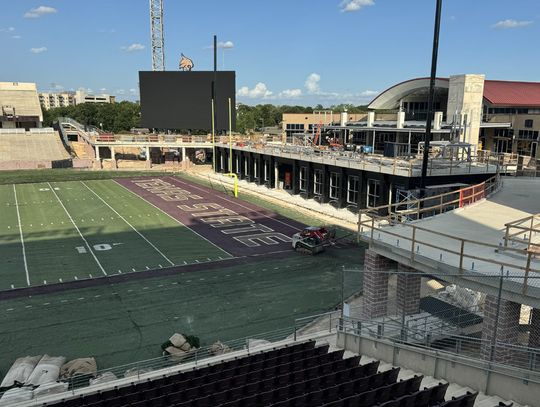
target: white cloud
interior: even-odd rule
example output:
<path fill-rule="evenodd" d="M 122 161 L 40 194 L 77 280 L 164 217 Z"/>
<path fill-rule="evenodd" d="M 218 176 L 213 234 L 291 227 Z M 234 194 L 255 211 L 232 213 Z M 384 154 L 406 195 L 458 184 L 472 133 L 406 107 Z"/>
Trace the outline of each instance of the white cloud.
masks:
<path fill-rule="evenodd" d="M 20 39 L 23 38 L 19 35 L 13 35 L 12 38 L 15 39 Z"/>
<path fill-rule="evenodd" d="M 261 82 L 258 82 L 253 89 L 250 89 L 246 86 L 240 88 L 237 93 L 241 97 L 245 97 L 254 99 L 257 98 L 268 98 L 272 96 L 273 92 L 269 90 L 265 84 Z"/>
<path fill-rule="evenodd" d="M 38 18 L 44 15 L 57 13 L 58 10 L 52 7 L 46 6 L 40 6 L 36 8 L 34 8 L 25 13 L 24 16 L 26 18 Z"/>
<path fill-rule="evenodd" d="M 15 31 L 15 28 L 13 27 L 8 27 L 6 28 L 0 28 L 0 32 L 11 32 Z"/>
<path fill-rule="evenodd" d="M 107 88 L 100 88 L 100 90 L 99 88 L 100 92 L 106 92 L 107 90 Z"/>
<path fill-rule="evenodd" d="M 143 44 L 137 43 L 133 43 L 132 45 L 126 46 L 121 47 L 122 50 L 126 52 L 133 52 L 140 51 L 145 49 L 145 47 Z"/>
<path fill-rule="evenodd" d="M 374 1 L 372 0 L 344 0 L 340 3 L 341 11 L 344 12 L 352 12 L 357 11 L 364 7 L 368 6 L 372 6 L 375 5 Z"/>
<path fill-rule="evenodd" d="M 533 21 L 519 21 L 512 19 L 505 19 L 507 20 L 503 20 L 499 21 L 492 26 L 492 28 L 499 29 L 507 29 L 523 27 L 527 26 L 533 23 Z"/>
<path fill-rule="evenodd" d="M 106 29 L 102 28 L 97 30 L 98 33 L 116 33 L 116 30 L 114 29 Z"/>
<path fill-rule="evenodd" d="M 137 94 L 138 94 L 138 89 L 134 88 L 130 88 L 129 91 L 132 95 Z"/>
<path fill-rule="evenodd" d="M 231 41 L 227 41 L 223 42 L 218 42 L 217 44 L 217 48 L 228 49 L 234 48 L 234 43 Z"/>
<path fill-rule="evenodd" d="M 48 50 L 47 49 L 46 47 L 39 47 L 37 48 L 32 48 L 31 47 L 30 52 L 36 54 L 42 53 Z"/>
<path fill-rule="evenodd" d="M 367 90 L 363 90 L 365 91 L 360 92 L 359 96 L 364 97 L 371 97 L 375 96 L 379 94 L 379 91 Z"/>
<path fill-rule="evenodd" d="M 278 96 L 279 98 L 290 99 L 298 98 L 303 95 L 302 94 L 302 90 L 297 88 L 293 89 L 286 89 L 279 93 Z"/>
<path fill-rule="evenodd" d="M 308 92 L 311 93 L 318 93 L 320 89 L 320 87 L 319 82 L 321 78 L 319 74 L 315 73 L 311 73 L 307 78 L 305 82 L 305 86 Z"/>

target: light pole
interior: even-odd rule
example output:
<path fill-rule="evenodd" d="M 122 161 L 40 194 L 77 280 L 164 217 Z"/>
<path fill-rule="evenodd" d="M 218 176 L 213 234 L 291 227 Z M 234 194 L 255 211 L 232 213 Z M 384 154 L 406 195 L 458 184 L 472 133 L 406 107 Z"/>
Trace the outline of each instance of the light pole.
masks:
<path fill-rule="evenodd" d="M 262 122 L 261 133 L 265 132 L 264 131 L 264 118 L 259 118 L 259 122 L 260 121 Z"/>
<path fill-rule="evenodd" d="M 421 196 L 423 197 L 426 181 L 429 152 L 431 137 L 431 128 L 433 112 L 433 105 L 437 64 L 438 50 L 442 0 L 436 0 L 436 7 L 435 22 L 433 42 L 431 67 L 430 84 L 428 98 L 428 109 L 426 121 L 426 125 L 423 156 L 421 172 L 420 189 L 421 187 Z"/>

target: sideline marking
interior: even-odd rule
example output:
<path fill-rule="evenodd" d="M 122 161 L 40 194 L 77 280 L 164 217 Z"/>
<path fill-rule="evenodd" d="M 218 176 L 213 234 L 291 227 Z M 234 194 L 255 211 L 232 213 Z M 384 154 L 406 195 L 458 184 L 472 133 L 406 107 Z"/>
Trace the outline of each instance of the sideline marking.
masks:
<path fill-rule="evenodd" d="M 177 219 L 172 216 L 172 215 L 161 209 L 143 197 L 139 195 L 125 186 L 119 183 L 113 179 L 112 181 L 143 201 L 151 205 L 158 210 L 182 226 L 186 228 L 218 249 L 227 255 L 232 259 L 237 258 L 219 246 L 197 232 L 191 228 L 187 226 Z M 188 264 L 185 261 L 184 264 Z"/>
<path fill-rule="evenodd" d="M 251 212 L 257 213 L 271 220 L 282 224 L 294 230 L 298 231 L 302 230 L 288 223 L 272 217 L 260 212 L 260 210 L 256 210 L 243 205 L 242 204 L 219 195 L 214 196 L 230 203 L 241 207 Z M 191 183 L 186 182 L 179 179 L 168 176 L 170 180 L 179 182 L 184 185 L 190 186 L 204 192 L 209 193 L 211 192 Z M 263 209 L 265 208 L 260 208 Z"/>
<path fill-rule="evenodd" d="M 29 272 L 28 269 L 26 254 L 24 241 L 21 222 L 19 209 L 17 195 L 15 184 L 13 184 L 14 195 L 15 199 L 15 204 L 17 211 L 18 222 L 19 226 L 20 238 L 21 240 L 23 257 L 26 276 L 27 285 L 30 286 Z"/>
<path fill-rule="evenodd" d="M 155 250 L 167 261 L 174 266 L 174 262 L 173 262 L 164 254 L 151 242 L 143 235 L 131 224 L 121 215 L 110 205 L 104 200 L 93 190 L 83 181 L 80 181 L 83 185 L 99 199 L 117 215 L 129 226 L 142 238 Z"/>
<path fill-rule="evenodd" d="M 93 251 L 92 250 L 89 244 L 75 223 L 73 219 L 62 202 L 54 189 L 53 190 L 49 181 L 48 184 L 51 189 L 51 190 L 64 210 L 79 234 L 82 239 L 88 248 L 91 254 L 101 270 L 104 275 L 107 276 L 107 273 L 103 267 Z M 77 280 L 77 278 L 75 275 L 75 279 Z"/>

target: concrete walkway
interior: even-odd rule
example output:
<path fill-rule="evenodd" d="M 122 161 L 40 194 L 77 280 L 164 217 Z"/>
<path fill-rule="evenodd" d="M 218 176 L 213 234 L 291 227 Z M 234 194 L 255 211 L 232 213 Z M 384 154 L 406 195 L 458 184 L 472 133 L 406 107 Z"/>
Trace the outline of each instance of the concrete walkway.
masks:
<path fill-rule="evenodd" d="M 506 178 L 501 190 L 489 198 L 469 206 L 429 218 L 404 225 L 382 226 L 375 230 L 370 245 L 383 255 L 385 250 L 392 252 L 394 257 L 405 256 L 409 263 L 422 263 L 434 273 L 439 271 L 454 272 L 459 269 L 460 261 L 461 239 L 465 240 L 463 249 L 464 257 L 462 265 L 464 278 L 474 279 L 480 283 L 482 279 L 490 285 L 498 285 L 502 264 L 506 281 L 516 282 L 515 289 L 523 291 L 523 286 L 527 256 L 513 251 L 498 250 L 498 246 L 504 243 L 505 224 L 540 212 L 540 179 L 522 178 Z M 527 282 L 527 289 L 540 287 L 540 273 L 531 272 Z M 424 229 L 416 231 L 413 256 L 411 252 L 413 228 L 409 225 L 415 225 Z M 540 270 L 540 259 L 532 258 L 530 269 Z M 371 230 L 364 230 L 363 237 L 368 240 L 371 234 Z M 492 246 L 481 245 L 485 243 Z"/>

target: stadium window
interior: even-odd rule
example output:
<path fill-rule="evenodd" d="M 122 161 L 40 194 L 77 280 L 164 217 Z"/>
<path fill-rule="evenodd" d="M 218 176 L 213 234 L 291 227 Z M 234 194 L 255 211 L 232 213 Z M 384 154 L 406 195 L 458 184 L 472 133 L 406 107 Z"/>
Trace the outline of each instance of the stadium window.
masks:
<path fill-rule="evenodd" d="M 332 172 L 330 175 L 330 184 L 329 197 L 332 199 L 337 199 L 339 198 L 340 188 L 339 183 L 340 185 L 340 175 L 337 173 Z"/>
<path fill-rule="evenodd" d="M 359 178 L 356 176 L 349 176 L 348 179 L 347 201 L 347 203 L 353 204 L 357 204 L 358 200 Z"/>
<path fill-rule="evenodd" d="M 315 170 L 314 173 L 314 195 L 318 196 L 322 195 L 322 189 L 323 175 L 322 170 Z"/>
<path fill-rule="evenodd" d="M 380 183 L 378 180 L 370 179 L 368 180 L 367 197 L 367 207 L 376 207 L 380 197 Z"/>
<path fill-rule="evenodd" d="M 300 167 L 299 178 L 299 190 L 302 191 L 307 191 L 307 167 Z"/>
<path fill-rule="evenodd" d="M 532 128 L 533 126 L 533 120 L 531 119 L 526 119 L 524 125 L 525 128 Z"/>

